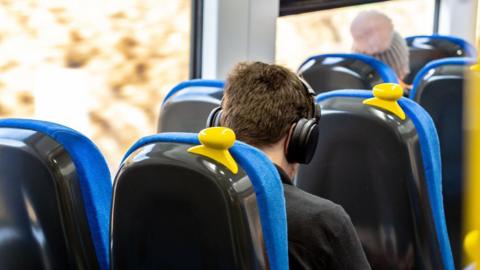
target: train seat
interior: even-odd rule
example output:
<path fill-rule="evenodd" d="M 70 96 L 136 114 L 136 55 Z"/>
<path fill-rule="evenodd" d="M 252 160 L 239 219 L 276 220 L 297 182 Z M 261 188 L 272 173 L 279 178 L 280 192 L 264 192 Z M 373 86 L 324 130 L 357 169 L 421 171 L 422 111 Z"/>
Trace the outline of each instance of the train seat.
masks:
<path fill-rule="evenodd" d="M 309 58 L 302 64 L 298 70 L 298 74 L 303 77 L 310 84 L 317 94 L 333 90 L 346 89 L 372 89 L 374 85 L 390 82 L 397 83 L 397 78 L 394 71 L 388 66 L 382 62 L 370 56 L 359 54 L 321 54 Z"/>
<path fill-rule="evenodd" d="M 476 51 L 474 47 L 464 40 L 459 38 L 450 36 L 434 35 L 431 36 L 427 35 L 421 35 L 419 36 L 411 36 L 406 38 L 410 53 L 410 74 L 405 78 L 405 82 L 409 84 L 413 82 L 417 73 L 429 62 L 437 59 L 449 57 L 471 57 L 476 58 Z"/>
<path fill-rule="evenodd" d="M 414 82 L 414 86 L 409 97 L 420 104 L 431 116 L 438 132 L 442 161 L 442 173 L 444 196 L 445 211 L 449 234 L 456 265 L 461 265 L 462 245 L 464 237 L 462 233 L 463 175 L 463 120 L 464 74 L 465 68 L 475 63 L 477 60 L 470 58 L 447 58 L 433 61 L 426 65 L 418 74 Z"/>
<path fill-rule="evenodd" d="M 340 204 L 350 216 L 359 236 L 372 269 L 417 269 L 424 270 L 453 269 L 453 261 L 446 228 L 442 199 L 440 163 L 438 140 L 433 122 L 425 111 L 419 105 L 408 99 L 402 97 L 399 101 L 401 108 L 396 116 L 389 111 L 363 104 L 364 100 L 372 97 L 372 91 L 350 90 L 340 90 L 321 94 L 316 98 L 322 108 L 322 117 L 319 128 L 319 140 L 316 152 L 310 164 L 300 166 L 296 181 L 298 187 L 308 192 Z M 397 88 L 397 99 L 402 93 L 401 88 Z M 403 108 L 404 120 L 401 120 Z"/>
<path fill-rule="evenodd" d="M 166 96 L 161 107 L 160 118 L 158 124 L 158 132 L 198 132 L 204 128 L 208 116 L 212 109 L 220 105 L 220 102 L 223 95 L 223 90 L 224 82 L 219 80 L 209 80 L 198 79 L 183 82 L 172 89 Z"/>
<path fill-rule="evenodd" d="M 42 121 L 21 119 L 5 119 L 0 121 L 0 219 L 0 269 L 109 269 L 108 240 L 112 182 L 106 162 L 97 148 L 90 140 L 72 129 L 52 123 Z"/>
<path fill-rule="evenodd" d="M 128 151 L 115 180 L 112 211 L 112 269 L 268 269 L 288 269 L 287 230 L 283 188 L 278 173 L 271 162 L 261 151 L 238 141 L 230 148 L 230 152 L 237 163 L 237 172 L 216 159 L 188 152 L 192 145 L 200 144 L 196 133 L 160 133 L 140 140 Z M 219 129 L 226 130 L 225 128 L 211 128 L 201 133 Z M 234 144 L 234 137 L 230 143 Z"/>

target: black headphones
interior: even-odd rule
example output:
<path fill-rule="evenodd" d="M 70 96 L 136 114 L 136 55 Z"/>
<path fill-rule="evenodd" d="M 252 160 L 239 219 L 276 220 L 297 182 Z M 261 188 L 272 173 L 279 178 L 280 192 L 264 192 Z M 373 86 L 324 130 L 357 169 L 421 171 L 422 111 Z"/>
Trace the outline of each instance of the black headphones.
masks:
<path fill-rule="evenodd" d="M 315 152 L 318 140 L 318 124 L 321 114 L 321 110 L 319 105 L 315 103 L 315 92 L 307 82 L 303 78 L 299 77 L 299 78 L 303 85 L 305 90 L 312 99 L 312 116 L 309 118 L 301 118 L 296 121 L 288 144 L 286 157 L 288 162 L 293 163 L 297 163 L 308 164 L 311 160 Z M 207 127 L 221 126 L 220 120 L 221 122 L 222 107 L 220 106 L 213 109 L 210 113 L 207 120 Z"/>

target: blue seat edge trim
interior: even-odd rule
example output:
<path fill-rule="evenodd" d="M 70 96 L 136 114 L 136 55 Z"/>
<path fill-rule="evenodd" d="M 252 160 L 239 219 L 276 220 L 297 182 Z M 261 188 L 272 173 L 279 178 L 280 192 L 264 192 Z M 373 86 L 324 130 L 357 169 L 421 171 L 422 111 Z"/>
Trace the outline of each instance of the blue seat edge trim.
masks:
<path fill-rule="evenodd" d="M 442 255 L 445 266 L 447 270 L 454 270 L 455 268 L 447 228 L 444 208 L 443 203 L 441 157 L 440 153 L 439 138 L 433 121 L 429 114 L 419 105 L 413 101 L 402 97 L 400 104 L 406 113 L 412 120 L 417 130 L 419 137 L 419 142 L 422 154 L 422 160 L 425 171 L 430 199 L 432 206 L 433 216 L 437 232 L 443 232 L 438 235 Z"/>
<path fill-rule="evenodd" d="M 170 90 L 166 95 L 162 102 L 163 105 L 171 96 L 180 91 L 186 88 L 191 87 L 208 87 L 219 88 L 223 88 L 225 83 L 221 80 L 217 80 L 197 79 L 194 79 L 186 81 L 180 83 Z"/>
<path fill-rule="evenodd" d="M 446 270 L 454 270 L 454 262 L 447 230 L 445 215 L 443 204 L 440 151 L 439 140 L 433 121 L 429 115 L 420 105 L 409 99 L 402 97 L 398 102 L 407 115 L 412 121 L 416 127 L 419 138 L 419 143 L 422 156 L 422 161 L 424 168 L 426 181 L 435 227 L 437 232 L 440 250 Z M 373 92 L 366 90 L 338 90 L 320 94 L 316 97 L 316 101 L 319 102 L 332 98 L 338 97 L 369 98 L 373 96 Z"/>
<path fill-rule="evenodd" d="M 247 144 L 238 141 L 229 149 L 234 158 L 245 171 L 252 182 L 256 195 L 259 208 L 259 212 L 262 222 L 262 230 L 271 269 L 285 270 L 289 270 L 288 259 L 288 245 L 287 234 L 286 211 L 283 188 L 281 183 L 279 174 L 268 157 L 259 150 Z M 144 137 L 131 146 L 123 158 L 122 163 L 134 152 L 143 147 L 149 144 L 160 142 L 170 142 L 190 144 L 194 145 L 199 144 L 198 135 L 194 133 L 171 132 L 173 133 L 162 133 Z M 271 194 L 276 194 L 275 198 L 267 196 L 267 191 Z M 278 181 L 263 181 L 266 179 L 275 179 Z M 269 224 L 273 222 L 277 224 L 273 227 Z M 264 222 L 266 218 L 267 222 Z"/>
<path fill-rule="evenodd" d="M 46 134 L 64 147 L 69 154 L 74 164 L 79 177 L 79 184 L 85 208 L 87 220 L 92 236 L 92 240 L 99 263 L 102 270 L 109 270 L 109 225 L 111 205 L 112 184 L 109 170 L 106 162 L 103 156 L 99 150 L 87 137 L 72 129 L 58 124 L 40 120 L 20 119 L 2 119 L 0 122 L 0 127 L 24 129 L 36 131 Z"/>
<path fill-rule="evenodd" d="M 368 55 L 362 54 L 357 54 L 351 53 L 353 54 L 321 54 L 315 55 L 310 57 L 302 63 L 298 69 L 299 72 L 305 64 L 306 65 L 309 61 L 317 59 L 323 57 L 336 57 L 341 58 L 354 59 L 359 60 L 371 65 L 375 68 L 384 82 L 389 83 L 398 83 L 398 79 L 394 71 L 391 67 L 377 59 Z"/>
<path fill-rule="evenodd" d="M 466 57 L 471 57 L 475 58 L 477 57 L 477 53 L 475 47 L 464 39 L 455 36 L 441 35 L 436 34 L 432 35 L 419 35 L 406 37 L 405 40 L 410 43 L 413 39 L 418 38 L 442 39 L 448 40 L 460 46 L 464 49 L 466 53 Z"/>
<path fill-rule="evenodd" d="M 176 95 L 175 95 L 169 98 L 169 102 L 174 103 L 174 102 L 187 101 L 197 101 L 208 102 L 218 104 L 219 107 L 220 105 L 221 100 L 218 99 L 208 95 L 205 95 L 205 93 L 199 93 L 186 91 L 180 94 Z"/>
<path fill-rule="evenodd" d="M 411 98 L 413 101 L 418 90 L 418 88 L 421 83 L 423 78 L 427 75 L 430 70 L 441 66 L 448 65 L 465 65 L 463 66 L 474 64 L 478 61 L 474 58 L 460 57 L 452 57 L 448 58 L 445 58 L 434 60 L 430 62 L 419 71 L 415 77 L 412 85 L 412 90 L 409 95 L 410 100 Z"/>

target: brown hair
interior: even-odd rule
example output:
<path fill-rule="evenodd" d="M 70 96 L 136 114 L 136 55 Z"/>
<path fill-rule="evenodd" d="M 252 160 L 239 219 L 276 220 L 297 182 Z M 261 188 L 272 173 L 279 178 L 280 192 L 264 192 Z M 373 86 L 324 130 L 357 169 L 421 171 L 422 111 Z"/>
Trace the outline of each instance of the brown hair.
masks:
<path fill-rule="evenodd" d="M 234 130 L 238 139 L 258 147 L 271 145 L 281 140 L 288 132 L 293 123 L 304 117 L 309 118 L 312 114 L 312 98 L 304 88 L 303 84 L 296 74 L 284 67 L 277 65 L 271 65 L 259 62 L 244 62 L 238 64 L 231 72 L 227 78 L 222 105 L 223 112 L 221 121 L 223 125 Z"/>

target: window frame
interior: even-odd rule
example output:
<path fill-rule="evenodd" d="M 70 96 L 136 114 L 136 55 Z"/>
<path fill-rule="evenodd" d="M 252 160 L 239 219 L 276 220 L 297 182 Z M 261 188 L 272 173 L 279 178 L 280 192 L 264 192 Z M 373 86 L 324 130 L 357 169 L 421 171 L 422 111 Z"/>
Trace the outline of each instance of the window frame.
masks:
<path fill-rule="evenodd" d="M 279 16 L 285 16 L 298 14 L 317 11 L 345 7 L 364 4 L 369 4 L 379 2 L 393 1 L 391 0 L 331 0 L 327 2 L 320 0 L 297 0 L 293 3 L 289 5 L 282 4 L 282 0 L 280 0 L 280 9 Z"/>
<path fill-rule="evenodd" d="M 190 53 L 189 76 L 190 79 L 197 79 L 202 77 L 203 51 L 203 26 L 204 0 L 191 0 L 191 18 L 190 41 Z"/>
<path fill-rule="evenodd" d="M 438 34 L 439 30 L 439 24 L 440 14 L 441 0 L 435 0 L 434 11 L 434 16 L 433 29 L 433 34 Z"/>

